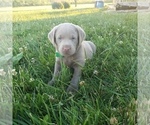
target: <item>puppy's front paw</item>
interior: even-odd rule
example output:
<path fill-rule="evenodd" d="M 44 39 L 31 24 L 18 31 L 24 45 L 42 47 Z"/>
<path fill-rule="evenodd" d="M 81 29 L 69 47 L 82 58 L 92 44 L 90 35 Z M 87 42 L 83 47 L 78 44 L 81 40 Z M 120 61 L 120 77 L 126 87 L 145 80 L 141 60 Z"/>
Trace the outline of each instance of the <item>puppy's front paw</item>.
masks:
<path fill-rule="evenodd" d="M 67 92 L 70 93 L 76 93 L 78 90 L 78 86 L 77 85 L 73 85 L 71 83 L 67 89 Z"/>
<path fill-rule="evenodd" d="M 48 85 L 53 85 L 54 84 L 54 80 L 52 80 L 48 82 Z"/>

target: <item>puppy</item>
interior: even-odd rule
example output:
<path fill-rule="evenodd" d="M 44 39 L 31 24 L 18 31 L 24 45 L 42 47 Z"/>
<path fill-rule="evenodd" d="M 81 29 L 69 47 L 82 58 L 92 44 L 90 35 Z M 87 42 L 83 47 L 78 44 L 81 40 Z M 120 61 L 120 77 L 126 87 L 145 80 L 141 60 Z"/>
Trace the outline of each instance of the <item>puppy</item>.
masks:
<path fill-rule="evenodd" d="M 52 85 L 53 85 L 55 81 L 55 79 L 59 74 L 59 73 L 61 70 L 61 64 L 62 62 L 69 67 L 74 69 L 73 78 L 72 76 L 71 83 L 67 89 L 67 92 L 76 92 L 78 89 L 78 83 L 80 79 L 81 73 L 81 68 L 84 67 L 86 58 L 87 59 L 91 59 L 93 55 L 96 51 L 96 47 L 93 42 L 88 41 L 84 41 L 86 35 L 83 29 L 77 25 L 76 25 L 69 23 L 63 23 L 56 26 L 48 33 L 48 37 L 51 42 L 55 48 L 56 50 L 56 56 L 55 61 L 54 74 L 52 80 L 47 84 Z"/>

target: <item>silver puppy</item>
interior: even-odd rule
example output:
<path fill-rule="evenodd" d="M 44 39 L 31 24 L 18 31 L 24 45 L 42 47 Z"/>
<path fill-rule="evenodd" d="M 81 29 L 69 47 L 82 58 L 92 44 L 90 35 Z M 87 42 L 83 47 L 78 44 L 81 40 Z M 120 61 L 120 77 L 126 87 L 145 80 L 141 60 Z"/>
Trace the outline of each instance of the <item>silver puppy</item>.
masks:
<path fill-rule="evenodd" d="M 63 23 L 56 26 L 49 32 L 48 37 L 51 42 L 55 48 L 56 50 L 56 58 L 53 78 L 52 79 L 48 84 L 53 85 L 55 81 L 55 79 L 58 75 L 61 70 L 61 62 L 62 62 L 69 67 L 74 69 L 73 78 L 72 76 L 71 83 L 67 89 L 68 92 L 74 92 L 78 90 L 78 83 L 80 79 L 81 73 L 81 68 L 84 67 L 86 58 L 87 59 L 91 59 L 96 50 L 96 46 L 92 42 L 88 41 L 84 41 L 86 35 L 83 29 L 80 27 L 76 25 L 69 23 Z"/>

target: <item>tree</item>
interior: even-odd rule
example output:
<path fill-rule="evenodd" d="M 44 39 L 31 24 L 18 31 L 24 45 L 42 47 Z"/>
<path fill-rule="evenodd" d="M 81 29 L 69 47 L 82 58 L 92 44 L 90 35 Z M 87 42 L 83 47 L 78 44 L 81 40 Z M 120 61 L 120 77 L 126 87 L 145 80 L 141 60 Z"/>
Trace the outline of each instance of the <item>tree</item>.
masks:
<path fill-rule="evenodd" d="M 75 3 L 75 7 L 77 7 L 77 0 L 74 0 Z"/>

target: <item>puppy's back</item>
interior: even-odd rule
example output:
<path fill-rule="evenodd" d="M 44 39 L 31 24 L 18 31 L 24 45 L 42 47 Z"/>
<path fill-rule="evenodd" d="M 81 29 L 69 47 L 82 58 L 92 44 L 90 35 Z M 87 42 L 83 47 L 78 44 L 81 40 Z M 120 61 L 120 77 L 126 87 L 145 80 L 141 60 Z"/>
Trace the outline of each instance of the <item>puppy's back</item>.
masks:
<path fill-rule="evenodd" d="M 87 59 L 91 59 L 92 58 L 94 53 L 96 52 L 96 48 L 95 44 L 90 41 L 83 41 L 82 44 L 83 47 L 85 52 L 85 58 Z"/>

